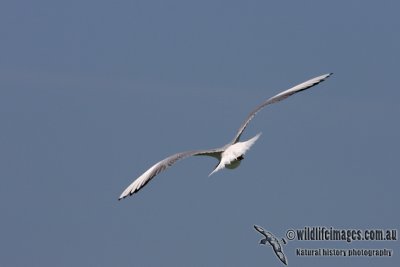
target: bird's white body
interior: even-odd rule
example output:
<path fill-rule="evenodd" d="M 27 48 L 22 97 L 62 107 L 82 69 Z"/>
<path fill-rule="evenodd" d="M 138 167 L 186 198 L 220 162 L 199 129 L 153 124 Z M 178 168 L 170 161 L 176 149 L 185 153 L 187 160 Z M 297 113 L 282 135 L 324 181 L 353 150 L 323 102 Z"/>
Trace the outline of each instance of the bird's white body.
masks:
<path fill-rule="evenodd" d="M 208 175 L 210 176 L 214 173 L 224 168 L 233 169 L 239 166 L 243 156 L 257 140 L 261 134 L 261 133 L 258 134 L 249 140 L 242 142 L 238 142 L 234 144 L 228 146 L 224 152 L 223 151 L 221 155 L 221 159 L 217 167 Z"/>
<path fill-rule="evenodd" d="M 248 124 L 261 109 L 268 105 L 282 100 L 296 93 L 303 91 L 316 85 L 328 78 L 332 74 L 325 74 L 309 80 L 282 92 L 266 100 L 254 109 L 243 122 L 233 140 L 222 148 L 211 149 L 207 150 L 197 150 L 178 153 L 168 157 L 155 164 L 140 176 L 125 189 L 120 196 L 119 199 L 124 198 L 137 192 L 149 182 L 154 177 L 179 160 L 183 159 L 190 156 L 210 156 L 219 160 L 219 162 L 215 169 L 211 172 L 209 176 L 224 168 L 233 169 L 239 166 L 243 156 L 257 140 L 261 134 L 260 133 L 248 140 L 241 142 L 239 141 L 242 134 Z"/>

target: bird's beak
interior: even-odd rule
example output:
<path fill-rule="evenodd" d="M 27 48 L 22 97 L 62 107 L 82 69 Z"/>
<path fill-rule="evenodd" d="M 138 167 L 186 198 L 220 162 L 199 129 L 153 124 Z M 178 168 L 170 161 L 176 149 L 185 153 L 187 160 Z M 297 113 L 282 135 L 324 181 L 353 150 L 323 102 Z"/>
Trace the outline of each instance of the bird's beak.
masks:
<path fill-rule="evenodd" d="M 267 241 L 266 239 L 261 239 L 259 244 L 261 244 L 265 245 Z"/>

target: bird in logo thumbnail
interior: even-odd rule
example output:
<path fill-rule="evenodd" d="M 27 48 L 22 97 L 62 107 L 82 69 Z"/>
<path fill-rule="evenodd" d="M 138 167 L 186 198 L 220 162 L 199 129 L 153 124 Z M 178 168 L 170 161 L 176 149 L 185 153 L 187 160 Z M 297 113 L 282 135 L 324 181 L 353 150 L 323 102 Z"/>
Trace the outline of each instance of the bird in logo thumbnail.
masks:
<path fill-rule="evenodd" d="M 256 230 L 260 233 L 265 236 L 265 238 L 260 240 L 260 244 L 266 245 L 265 244 L 268 242 L 272 247 L 276 255 L 280 260 L 283 264 L 287 265 L 288 263 L 287 259 L 284 253 L 283 252 L 282 247 L 279 241 L 271 232 L 267 231 L 265 231 L 262 227 L 255 225 L 254 226 L 255 230 Z"/>

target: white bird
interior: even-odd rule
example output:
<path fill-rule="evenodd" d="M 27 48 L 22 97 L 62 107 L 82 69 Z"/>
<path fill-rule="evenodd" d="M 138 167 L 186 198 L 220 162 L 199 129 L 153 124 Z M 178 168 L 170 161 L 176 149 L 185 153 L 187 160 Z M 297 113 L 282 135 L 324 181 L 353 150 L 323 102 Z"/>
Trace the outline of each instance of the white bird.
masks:
<path fill-rule="evenodd" d="M 139 191 L 143 187 L 154 177 L 175 163 L 179 160 L 192 156 L 210 156 L 219 160 L 219 164 L 215 168 L 208 176 L 224 168 L 233 169 L 238 167 L 244 155 L 256 141 L 260 137 L 261 133 L 246 141 L 240 142 L 239 140 L 243 132 L 248 124 L 259 111 L 266 106 L 282 100 L 294 94 L 312 87 L 320 83 L 329 77 L 332 73 L 328 74 L 322 75 L 302 83 L 282 92 L 266 100 L 258 106 L 249 114 L 240 127 L 234 138 L 231 142 L 220 148 L 205 150 L 197 150 L 178 153 L 168 157 L 155 164 L 130 184 L 122 193 L 119 198 L 120 200 Z"/>

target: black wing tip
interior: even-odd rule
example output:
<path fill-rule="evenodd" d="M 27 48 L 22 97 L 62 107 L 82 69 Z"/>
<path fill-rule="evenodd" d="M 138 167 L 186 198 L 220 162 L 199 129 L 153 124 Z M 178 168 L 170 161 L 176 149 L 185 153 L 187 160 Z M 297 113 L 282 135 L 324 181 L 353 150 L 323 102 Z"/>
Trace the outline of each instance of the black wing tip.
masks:
<path fill-rule="evenodd" d="M 263 228 L 257 225 L 253 225 L 254 229 L 259 232 L 261 233 L 262 230 L 263 232 Z"/>
<path fill-rule="evenodd" d="M 328 78 L 332 75 L 333 75 L 333 72 L 331 72 L 324 75 L 320 75 L 322 76 L 326 76 L 321 79 L 321 81 L 323 81 Z"/>
<path fill-rule="evenodd" d="M 320 83 L 321 83 L 327 79 L 332 75 L 333 75 L 333 72 L 331 72 L 327 74 L 324 75 L 326 76 L 315 82 L 315 83 L 308 87 L 303 89 L 304 90 L 299 90 L 301 91 L 305 90 L 309 88 L 319 84 Z M 324 76 L 323 74 L 322 76 Z"/>
<path fill-rule="evenodd" d="M 138 190 L 133 191 L 135 192 L 130 192 L 129 194 L 122 197 L 119 197 L 118 200 L 119 201 L 124 199 L 128 197 L 129 196 L 131 196 L 137 192 Z"/>

